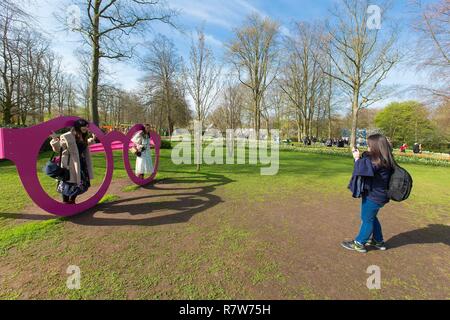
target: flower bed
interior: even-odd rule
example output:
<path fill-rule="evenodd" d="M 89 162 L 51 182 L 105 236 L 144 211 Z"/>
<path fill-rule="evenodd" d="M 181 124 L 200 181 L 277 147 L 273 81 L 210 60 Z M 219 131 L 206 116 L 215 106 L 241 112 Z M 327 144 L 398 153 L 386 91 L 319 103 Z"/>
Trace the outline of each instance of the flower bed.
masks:
<path fill-rule="evenodd" d="M 402 153 L 395 151 L 394 153 L 396 161 L 400 163 L 421 164 L 435 166 L 446 167 L 450 167 L 450 155 L 446 154 L 441 154 L 425 153 L 421 154 L 407 153 Z M 316 154 L 321 154 L 345 157 L 351 158 L 352 157 L 350 148 L 322 147 L 324 146 L 311 146 L 311 147 L 295 145 L 284 145 L 279 147 L 281 150 L 299 152 L 309 153 Z M 365 149 L 360 149 L 361 151 L 365 151 Z"/>

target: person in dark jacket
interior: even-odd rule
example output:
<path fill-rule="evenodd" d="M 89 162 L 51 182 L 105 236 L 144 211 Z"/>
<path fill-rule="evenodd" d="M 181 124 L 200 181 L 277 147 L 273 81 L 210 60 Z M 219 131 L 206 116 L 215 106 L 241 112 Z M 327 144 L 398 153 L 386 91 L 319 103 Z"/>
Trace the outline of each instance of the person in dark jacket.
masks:
<path fill-rule="evenodd" d="M 418 143 L 415 143 L 413 149 L 414 154 L 422 154 L 422 145 Z"/>
<path fill-rule="evenodd" d="M 389 181 L 395 164 L 391 146 L 385 136 L 378 134 L 368 137 L 368 151 L 361 156 L 358 149 L 353 149 L 353 154 L 355 161 L 354 172 L 349 187 L 355 198 L 362 198 L 361 213 L 362 224 L 358 236 L 352 241 L 343 241 L 342 246 L 347 249 L 357 251 L 363 253 L 367 252 L 366 245 L 372 246 L 380 250 L 386 250 L 383 237 L 382 228 L 378 216 L 379 210 L 385 206 L 389 201 L 388 192 Z"/>

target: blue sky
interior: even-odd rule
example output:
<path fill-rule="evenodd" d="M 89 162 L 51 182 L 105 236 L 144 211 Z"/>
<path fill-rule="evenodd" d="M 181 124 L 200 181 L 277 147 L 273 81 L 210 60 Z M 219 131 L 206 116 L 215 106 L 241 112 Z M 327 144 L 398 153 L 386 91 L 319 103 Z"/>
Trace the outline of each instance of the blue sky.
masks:
<path fill-rule="evenodd" d="M 174 41 L 181 55 L 187 58 L 190 42 L 188 34 L 203 25 L 206 33 L 208 42 L 218 57 L 222 56 L 224 52 L 222 43 L 227 41 L 231 38 L 233 28 L 238 27 L 248 14 L 256 11 L 263 15 L 272 17 L 281 23 L 283 32 L 287 33 L 294 21 L 312 21 L 324 19 L 329 15 L 329 11 L 338 0 L 205 0 L 169 0 L 168 2 L 172 7 L 180 10 L 181 14 L 178 20 L 185 30 L 185 34 L 173 30 L 162 24 L 154 24 L 152 32 L 166 35 Z M 58 0 L 42 0 L 33 2 L 29 9 L 35 15 L 40 28 L 44 30 L 52 40 L 55 51 L 63 57 L 66 70 L 73 73 L 78 73 L 78 63 L 73 54 L 74 50 L 79 46 L 77 35 L 60 30 L 61 26 L 54 17 L 54 13 L 65 9 Z M 127 89 L 135 89 L 142 74 L 138 68 L 130 63 L 119 63 L 115 62 L 108 67 L 112 73 L 113 81 Z M 394 70 L 386 81 L 387 84 L 402 86 L 424 83 L 428 80 L 423 76 L 418 74 L 406 64 L 401 64 Z M 410 7 L 406 5 L 409 0 L 394 0 L 392 9 L 389 15 L 395 18 L 403 30 L 401 41 L 407 46 L 415 36 L 405 29 L 411 17 Z"/>

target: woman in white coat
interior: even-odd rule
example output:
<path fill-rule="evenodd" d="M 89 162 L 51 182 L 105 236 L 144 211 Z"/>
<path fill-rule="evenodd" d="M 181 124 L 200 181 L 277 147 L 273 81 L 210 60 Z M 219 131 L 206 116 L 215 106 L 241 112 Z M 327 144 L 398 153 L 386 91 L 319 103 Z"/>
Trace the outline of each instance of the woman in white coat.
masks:
<path fill-rule="evenodd" d="M 151 175 L 154 169 L 153 167 L 151 154 L 150 133 L 151 129 L 149 124 L 145 124 L 144 130 L 139 131 L 133 136 L 132 141 L 135 145 L 137 152 L 137 157 L 136 162 L 135 173 L 139 178 L 144 179 L 145 175 Z"/>

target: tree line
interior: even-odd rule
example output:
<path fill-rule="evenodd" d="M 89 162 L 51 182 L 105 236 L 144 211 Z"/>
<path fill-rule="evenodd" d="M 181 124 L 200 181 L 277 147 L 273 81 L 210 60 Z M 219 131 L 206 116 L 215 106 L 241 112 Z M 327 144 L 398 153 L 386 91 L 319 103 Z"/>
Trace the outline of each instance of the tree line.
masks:
<path fill-rule="evenodd" d="M 189 126 L 193 119 L 221 129 L 247 127 L 255 129 L 280 129 L 285 136 L 301 140 L 304 136 L 326 138 L 339 137 L 343 126 L 351 128 L 351 144 L 356 145 L 357 130 L 364 122 L 363 118 L 370 106 L 380 101 L 395 89 L 385 84 L 385 79 L 407 54 L 399 48 L 397 26 L 387 16 L 387 2 L 381 5 L 383 20 L 367 0 L 342 0 L 332 8 L 330 17 L 323 21 L 295 23 L 290 30 L 283 29 L 278 22 L 255 13 L 250 15 L 233 32 L 232 38 L 224 44 L 224 57 L 220 60 L 209 46 L 203 28 L 198 28 L 192 38 L 189 56 L 183 60 L 172 40 L 160 34 L 149 36 L 143 31 L 156 21 L 178 28 L 176 18 L 180 13 L 161 1 L 129 0 L 73 0 L 66 3 L 78 5 L 81 13 L 78 23 L 67 28 L 82 35 L 84 45 L 78 54 L 81 70 L 76 77 L 65 70 L 59 57 L 51 50 L 51 42 L 27 22 L 31 16 L 12 2 L 5 0 L 0 17 L 1 39 L 0 67 L 1 112 L 3 124 L 31 124 L 59 114 L 79 114 L 96 123 L 118 126 L 124 123 L 149 122 L 159 130 L 170 134 L 177 127 Z M 414 52 L 415 63 L 420 70 L 428 70 L 435 83 L 414 89 L 426 93 L 437 107 L 424 117 L 428 119 L 436 112 L 445 118 L 450 95 L 449 30 L 448 19 L 450 4 L 449 0 L 440 0 L 426 6 L 413 2 L 417 18 L 411 27 L 418 36 L 417 48 Z M 134 40 L 137 36 L 144 39 L 140 45 L 143 53 L 135 59 L 145 74 L 136 90 L 127 92 L 109 80 L 103 64 L 106 60 L 126 60 L 136 56 Z M 61 24 L 65 24 L 68 19 L 61 18 Z"/>
<path fill-rule="evenodd" d="M 30 122 L 35 123 L 44 121 L 45 117 L 54 114 L 72 113 L 77 108 L 77 104 L 75 83 L 69 74 L 64 71 L 61 59 L 52 51 L 49 40 L 36 30 L 29 26 L 27 22 L 28 16 L 23 12 L 6 5 L 0 17 L 1 40 L 0 51 L 0 74 L 1 78 L 0 85 L 2 122 L 6 125 L 13 123 L 24 125 Z"/>

